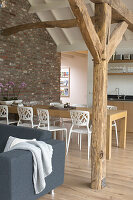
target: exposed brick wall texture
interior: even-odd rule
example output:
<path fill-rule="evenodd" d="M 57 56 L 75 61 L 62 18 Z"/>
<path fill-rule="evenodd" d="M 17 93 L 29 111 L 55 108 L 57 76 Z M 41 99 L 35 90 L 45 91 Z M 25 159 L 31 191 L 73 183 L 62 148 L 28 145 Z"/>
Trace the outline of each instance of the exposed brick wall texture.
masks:
<path fill-rule="evenodd" d="M 27 85 L 26 89 L 21 92 L 19 99 L 22 99 L 27 102 L 30 101 L 39 101 L 45 104 L 54 101 L 59 101 L 60 97 L 60 64 L 61 56 L 57 51 L 56 46 L 46 29 L 35 29 L 33 30 L 28 30 L 6 37 L 0 36 L 0 82 L 14 81 L 17 84 L 24 81 Z M 36 14 L 29 14 L 28 11 L 30 6 L 27 0 L 7 0 L 7 8 L 0 9 L 0 24 L 1 28 L 4 28 L 26 23 L 36 22 L 40 21 Z"/>

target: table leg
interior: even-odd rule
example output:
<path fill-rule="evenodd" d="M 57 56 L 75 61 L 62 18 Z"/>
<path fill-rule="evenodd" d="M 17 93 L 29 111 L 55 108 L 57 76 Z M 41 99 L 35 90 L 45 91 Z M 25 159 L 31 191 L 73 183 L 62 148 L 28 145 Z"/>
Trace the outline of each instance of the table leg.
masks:
<path fill-rule="evenodd" d="M 111 155 L 112 141 L 112 119 L 111 121 L 110 116 L 108 116 L 107 121 L 107 127 L 106 142 L 106 159 L 109 160 L 111 159 Z"/>
<path fill-rule="evenodd" d="M 127 120 L 127 116 L 126 116 L 120 120 L 120 129 L 119 142 L 119 146 L 120 148 L 124 148 L 125 150 L 126 146 L 126 134 Z"/>

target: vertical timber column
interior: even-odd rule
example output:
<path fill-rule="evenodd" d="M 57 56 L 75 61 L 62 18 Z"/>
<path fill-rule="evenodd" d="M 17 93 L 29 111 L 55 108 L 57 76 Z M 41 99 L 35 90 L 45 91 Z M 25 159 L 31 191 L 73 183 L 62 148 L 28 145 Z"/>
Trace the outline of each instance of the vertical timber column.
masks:
<path fill-rule="evenodd" d="M 106 45 L 108 42 L 108 38 L 110 34 L 111 16 L 111 7 L 104 3 L 99 3 L 101 4 L 95 4 L 95 18 L 96 16 L 95 25 L 96 31 L 100 39 L 103 49 L 102 58 L 100 63 L 96 63 L 95 59 L 94 61 L 93 82 L 93 107 L 92 112 L 93 110 L 92 121 L 93 128 L 92 135 L 92 151 L 91 170 L 92 168 L 91 175 L 91 188 L 94 189 L 101 189 L 106 186 L 106 141 L 107 119 L 107 74 L 108 64 L 106 60 Z"/>

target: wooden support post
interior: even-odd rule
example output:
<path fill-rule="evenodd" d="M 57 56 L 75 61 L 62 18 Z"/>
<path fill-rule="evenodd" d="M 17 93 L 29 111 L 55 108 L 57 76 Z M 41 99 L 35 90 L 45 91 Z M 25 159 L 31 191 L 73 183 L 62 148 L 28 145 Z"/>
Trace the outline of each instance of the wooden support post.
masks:
<path fill-rule="evenodd" d="M 106 43 L 108 42 L 110 25 L 111 23 L 111 8 L 107 4 L 103 3 L 100 4 L 96 4 L 95 7 L 95 15 L 96 19 L 95 23 L 96 27 L 95 26 L 98 35 L 99 37 L 104 50 L 102 53 L 102 63 L 97 63 L 94 59 L 93 86 L 93 118 L 92 123 L 93 127 L 92 136 L 92 155 L 91 170 L 92 168 L 91 175 L 91 187 L 94 189 L 100 189 L 106 186 L 106 141 L 107 119 L 107 72 L 106 51 Z"/>

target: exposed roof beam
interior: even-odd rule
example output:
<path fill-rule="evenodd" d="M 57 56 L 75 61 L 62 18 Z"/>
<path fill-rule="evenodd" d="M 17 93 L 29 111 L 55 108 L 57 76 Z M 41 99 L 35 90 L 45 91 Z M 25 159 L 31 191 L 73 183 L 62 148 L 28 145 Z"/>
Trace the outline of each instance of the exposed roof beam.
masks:
<path fill-rule="evenodd" d="M 17 33 L 17 32 L 26 30 L 30 29 L 47 28 L 56 28 L 54 27 L 63 28 L 69 28 L 78 27 L 77 20 L 75 19 L 71 19 L 69 20 L 62 20 L 48 21 L 33 23 L 24 24 L 8 28 L 4 29 L 1 30 L 1 35 L 6 36 L 7 36 Z M 117 20 L 113 20 L 112 23 L 117 23 L 122 22 L 119 19 Z M 95 17 L 91 17 L 92 23 L 95 24 Z"/>
<path fill-rule="evenodd" d="M 130 30 L 133 32 L 133 12 L 127 8 L 125 4 L 120 0 L 89 0 L 92 1 L 94 3 L 106 3 L 112 7 L 113 9 L 113 19 L 117 19 L 118 21 L 118 19 L 122 21 L 124 21 L 129 25 L 128 28 Z"/>
<path fill-rule="evenodd" d="M 62 20 L 50 21 L 42 22 L 32 23 L 24 24 L 20 25 L 5 29 L 1 30 L 1 35 L 6 36 L 14 34 L 20 31 L 23 31 L 29 29 L 47 28 L 53 28 L 57 27 L 62 28 L 68 28 L 77 27 L 78 25 L 77 26 L 77 21 L 74 19 L 70 19 L 72 20 Z"/>
<path fill-rule="evenodd" d="M 29 12 L 30 13 L 34 13 L 43 11 L 52 10 L 58 9 L 61 8 L 70 7 L 68 0 L 51 0 L 53 1 L 49 1 L 49 3 L 37 4 L 30 7 Z M 88 4 L 90 3 L 89 0 L 85 0 L 85 3 Z"/>
<path fill-rule="evenodd" d="M 26 30 L 31 29 L 46 28 L 56 28 L 54 27 L 63 28 L 69 28 L 78 27 L 77 20 L 75 19 L 71 19 L 67 20 L 62 20 L 48 21 L 33 23 L 31 23 L 19 25 L 12 27 L 4 29 L 0 29 L 1 35 L 6 36 L 7 36 L 17 33 L 17 32 Z M 91 17 L 92 22 L 95 23 L 95 17 Z"/>

